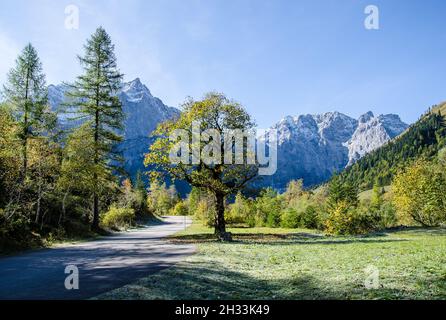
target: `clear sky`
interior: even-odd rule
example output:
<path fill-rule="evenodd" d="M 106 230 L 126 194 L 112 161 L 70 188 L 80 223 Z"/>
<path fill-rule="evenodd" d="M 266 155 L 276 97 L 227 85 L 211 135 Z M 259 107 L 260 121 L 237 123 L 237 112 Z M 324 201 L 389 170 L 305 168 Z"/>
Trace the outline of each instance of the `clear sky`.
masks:
<path fill-rule="evenodd" d="M 202 0 L 57 0 L 2 0 L 0 4 L 0 84 L 5 81 L 6 74 L 18 53 L 27 42 L 33 43 L 40 54 L 49 84 L 73 80 L 80 70 L 76 59 L 87 37 L 101 24 L 108 32 L 115 43 L 119 66 L 127 81 L 139 77 L 155 95 L 171 106 L 178 106 L 188 95 L 199 99 L 206 91 L 217 90 L 242 103 L 254 117 L 260 127 L 268 127 L 285 116 L 336 110 L 355 117 L 370 110 L 376 113 L 398 113 L 405 122 L 413 122 L 430 106 L 446 99 L 446 0 L 387 0 L 383 1 L 337 0 Z M 65 7 L 70 4 L 78 5 L 80 16 L 79 30 L 65 29 Z M 365 7 L 372 4 L 379 8 L 379 30 L 368 30 L 364 27 Z"/>

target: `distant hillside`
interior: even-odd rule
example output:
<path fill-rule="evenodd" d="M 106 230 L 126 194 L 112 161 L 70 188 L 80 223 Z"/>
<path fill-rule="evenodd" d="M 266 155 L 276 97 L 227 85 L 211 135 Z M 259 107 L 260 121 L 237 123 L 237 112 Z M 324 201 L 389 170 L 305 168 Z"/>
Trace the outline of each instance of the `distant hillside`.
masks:
<path fill-rule="evenodd" d="M 350 183 L 362 190 L 370 189 L 376 180 L 382 185 L 388 185 L 397 171 L 420 157 L 431 158 L 446 144 L 446 128 L 444 116 L 446 113 L 446 104 L 441 104 L 432 108 L 415 123 L 409 127 L 406 131 L 380 148 L 368 154 L 344 170 L 340 175 L 342 181 Z"/>

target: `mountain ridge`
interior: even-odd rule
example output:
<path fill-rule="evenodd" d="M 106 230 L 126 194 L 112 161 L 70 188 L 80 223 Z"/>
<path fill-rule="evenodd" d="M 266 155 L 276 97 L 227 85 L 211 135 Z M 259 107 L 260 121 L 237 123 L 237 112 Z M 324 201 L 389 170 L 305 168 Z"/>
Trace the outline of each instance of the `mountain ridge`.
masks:
<path fill-rule="evenodd" d="M 278 138 L 278 168 L 276 174 L 270 177 L 263 177 L 261 185 L 271 185 L 275 188 L 281 190 L 285 189 L 288 182 L 294 179 L 303 179 L 306 186 L 313 186 L 326 181 L 335 173 L 343 170 L 365 155 L 377 149 L 407 129 L 408 125 L 401 121 L 399 116 L 392 114 L 376 116 L 370 111 L 362 115 L 357 120 L 337 111 L 319 114 L 308 114 L 296 116 L 287 116 L 270 128 L 277 130 Z"/>
<path fill-rule="evenodd" d="M 293 179 L 304 179 L 305 185 L 310 186 L 327 181 L 335 172 L 339 172 L 350 166 L 365 155 L 380 147 L 409 127 L 396 115 L 392 114 L 375 116 L 370 110 L 356 119 L 337 111 L 332 111 L 319 114 L 305 114 L 294 116 L 286 116 L 269 129 L 276 129 L 278 133 L 278 171 L 272 177 L 264 177 L 259 186 L 272 186 L 278 189 L 284 189 L 289 181 Z M 138 170 L 144 170 L 143 159 L 154 139 L 150 135 L 160 122 L 178 117 L 181 111 L 173 107 L 166 106 L 160 99 L 152 95 L 148 87 L 138 78 L 124 83 L 118 95 L 123 106 L 123 110 L 126 115 L 124 133 L 124 141 L 119 145 L 125 160 L 124 167 L 133 178 Z M 64 94 L 67 89 L 66 85 L 50 85 L 48 89 L 49 101 L 53 110 L 58 110 L 64 99 Z M 68 126 L 72 125 L 65 114 L 59 113 L 58 117 L 62 126 Z"/>

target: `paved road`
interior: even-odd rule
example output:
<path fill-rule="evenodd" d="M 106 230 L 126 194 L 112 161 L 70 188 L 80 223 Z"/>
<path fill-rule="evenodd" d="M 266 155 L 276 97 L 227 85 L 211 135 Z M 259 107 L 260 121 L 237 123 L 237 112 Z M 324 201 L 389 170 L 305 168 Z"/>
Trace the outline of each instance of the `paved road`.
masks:
<path fill-rule="evenodd" d="M 193 245 L 169 244 L 165 237 L 185 228 L 192 222 L 182 217 L 166 217 L 163 224 L 148 227 L 93 241 L 53 248 L 40 250 L 15 256 L 0 259 L 0 299 L 85 299 L 122 286 L 150 274 L 172 265 L 193 253 L 195 249 Z M 65 269 L 66 265 L 77 265 L 79 272 L 79 290 L 65 290 Z"/>

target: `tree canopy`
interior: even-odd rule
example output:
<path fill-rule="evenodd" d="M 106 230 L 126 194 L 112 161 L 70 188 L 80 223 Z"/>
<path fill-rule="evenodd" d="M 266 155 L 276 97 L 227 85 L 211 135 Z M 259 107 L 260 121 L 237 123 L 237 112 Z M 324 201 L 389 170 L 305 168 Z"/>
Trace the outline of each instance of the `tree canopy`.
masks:
<path fill-rule="evenodd" d="M 187 181 L 190 185 L 210 191 L 215 197 L 215 205 L 216 213 L 214 225 L 216 234 L 224 239 L 226 232 L 225 226 L 224 207 L 225 197 L 244 188 L 248 182 L 257 176 L 258 166 L 250 160 L 248 142 L 245 138 L 237 144 L 236 139 L 228 138 L 228 133 L 232 130 L 240 130 L 246 133 L 254 128 L 254 123 L 250 116 L 240 104 L 229 99 L 223 94 L 213 92 L 207 94 L 202 100 L 196 101 L 189 99 L 183 106 L 183 111 L 178 119 L 166 122 L 158 126 L 154 133 L 157 137 L 145 159 L 145 166 L 153 165 L 156 170 L 155 175 L 166 174 L 173 178 Z M 233 160 L 233 151 L 240 147 L 243 152 L 243 159 L 237 159 L 228 163 L 228 153 Z M 203 132 L 202 137 L 195 137 L 196 133 L 193 128 L 198 125 L 199 133 Z M 172 153 L 185 161 L 172 161 Z M 207 134 L 206 130 L 211 130 L 212 134 Z M 177 134 L 180 129 L 182 134 Z"/>

